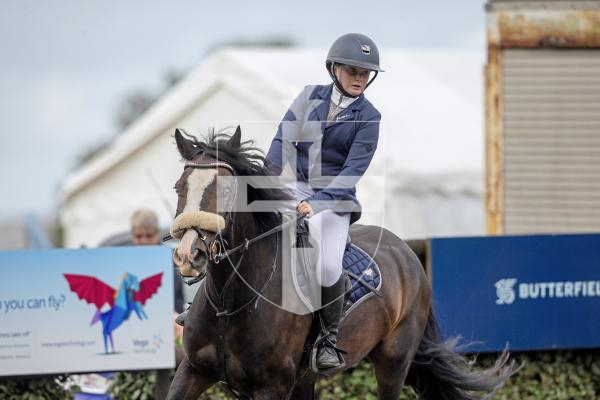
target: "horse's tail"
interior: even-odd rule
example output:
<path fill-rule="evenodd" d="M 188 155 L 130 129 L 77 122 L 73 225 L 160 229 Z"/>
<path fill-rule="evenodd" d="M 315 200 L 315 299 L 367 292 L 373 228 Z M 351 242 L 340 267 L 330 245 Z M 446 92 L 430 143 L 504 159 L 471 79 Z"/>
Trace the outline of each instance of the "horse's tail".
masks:
<path fill-rule="evenodd" d="M 518 368 L 514 366 L 514 361 L 509 362 L 509 353 L 505 350 L 497 359 L 494 366 L 486 370 L 473 371 L 473 361 L 454 351 L 457 340 L 442 342 L 438 325 L 432 309 L 430 309 L 428 320 L 423 337 L 408 374 L 407 381 L 424 400 L 466 400 L 486 398 L 490 398 Z"/>

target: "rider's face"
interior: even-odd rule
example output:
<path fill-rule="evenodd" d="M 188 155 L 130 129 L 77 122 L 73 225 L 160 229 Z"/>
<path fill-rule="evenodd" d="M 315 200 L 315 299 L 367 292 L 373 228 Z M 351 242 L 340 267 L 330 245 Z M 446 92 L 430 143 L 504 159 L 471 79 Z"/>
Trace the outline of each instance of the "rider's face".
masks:
<path fill-rule="evenodd" d="M 343 64 L 334 66 L 334 71 L 338 79 L 344 90 L 352 96 L 359 96 L 364 91 L 369 80 L 371 71 L 363 68 Z"/>

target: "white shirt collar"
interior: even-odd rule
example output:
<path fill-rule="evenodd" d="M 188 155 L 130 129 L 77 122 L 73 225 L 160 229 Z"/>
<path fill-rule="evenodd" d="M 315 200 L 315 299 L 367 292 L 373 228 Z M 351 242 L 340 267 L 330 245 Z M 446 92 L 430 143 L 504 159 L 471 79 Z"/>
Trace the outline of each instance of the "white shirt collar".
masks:
<path fill-rule="evenodd" d="M 342 94 L 334 84 L 331 96 L 331 102 L 332 102 L 337 106 L 344 109 L 351 105 L 352 103 L 358 99 L 358 97 L 354 97 L 343 96 Z M 340 104 L 340 100 L 341 98 L 341 102 Z"/>

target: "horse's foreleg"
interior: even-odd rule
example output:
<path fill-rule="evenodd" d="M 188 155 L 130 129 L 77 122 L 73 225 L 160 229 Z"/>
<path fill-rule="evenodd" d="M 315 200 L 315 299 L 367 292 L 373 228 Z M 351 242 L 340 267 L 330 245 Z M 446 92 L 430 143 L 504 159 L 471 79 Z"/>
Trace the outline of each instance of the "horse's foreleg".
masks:
<path fill-rule="evenodd" d="M 179 365 L 172 383 L 171 383 L 167 397 L 167 400 L 197 400 L 200 395 L 218 381 L 192 367 L 186 357 Z"/>
<path fill-rule="evenodd" d="M 280 388 L 271 387 L 267 389 L 263 389 L 256 391 L 252 397 L 253 400 L 275 400 L 288 399 L 289 393 L 290 388 L 286 388 L 278 387 Z"/>
<path fill-rule="evenodd" d="M 314 388 L 316 380 L 316 376 L 311 374 L 309 377 L 302 378 L 297 382 L 289 396 L 288 400 L 315 400 L 315 392 Z"/>
<path fill-rule="evenodd" d="M 272 380 L 266 385 L 258 388 L 252 393 L 251 400 L 288 400 L 292 399 L 305 400 L 309 400 L 314 397 L 290 397 L 297 391 L 292 391 L 294 383 L 293 379 L 289 380 L 283 379 L 284 380 L 276 381 Z"/>

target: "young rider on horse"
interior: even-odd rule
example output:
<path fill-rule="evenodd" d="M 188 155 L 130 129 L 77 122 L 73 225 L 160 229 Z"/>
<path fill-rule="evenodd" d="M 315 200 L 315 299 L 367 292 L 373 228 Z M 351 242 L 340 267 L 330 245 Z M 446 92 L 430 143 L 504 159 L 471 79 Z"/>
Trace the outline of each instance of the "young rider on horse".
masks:
<path fill-rule="evenodd" d="M 374 42 L 365 35 L 353 33 L 342 35 L 332 45 L 326 58 L 326 68 L 334 84 L 307 86 L 296 99 L 284 117 L 266 157 L 267 167 L 275 174 L 281 174 L 285 164 L 291 162 L 296 168 L 296 181 L 293 187 L 288 186 L 298 202 L 297 211 L 308 216 L 309 235 L 320 245 L 317 278 L 322 288 L 321 302 L 325 307 L 320 310 L 321 319 L 328 336 L 317 354 L 317 368 L 322 369 L 337 368 L 344 361 L 335 348 L 339 322 L 343 309 L 345 284 L 342 275 L 342 262 L 349 226 L 360 218 L 361 207 L 356 195 L 356 183 L 368 168 L 378 143 L 380 114 L 366 98 L 363 93 L 381 70 L 379 66 L 379 52 Z M 178 324 L 183 325 L 187 311 L 177 318 Z"/>
<path fill-rule="evenodd" d="M 345 286 L 342 271 L 342 261 L 350 224 L 359 219 L 361 210 L 360 204 L 356 197 L 355 185 L 370 164 L 378 142 L 380 114 L 366 98 L 363 93 L 381 70 L 379 66 L 379 52 L 374 42 L 365 35 L 353 33 L 341 36 L 332 45 L 326 58 L 326 68 L 334 84 L 322 86 L 308 86 L 301 92 L 285 115 L 267 155 L 267 166 L 276 174 L 280 175 L 288 162 L 295 171 L 296 182 L 288 187 L 298 203 L 297 212 L 306 215 L 311 238 L 319 244 L 319 258 L 317 269 L 317 278 L 321 287 L 321 304 L 325 305 L 320 311 L 322 324 L 328 334 L 317 354 L 317 368 L 322 369 L 336 368 L 344 362 L 336 347 L 336 337 L 343 308 Z"/>

